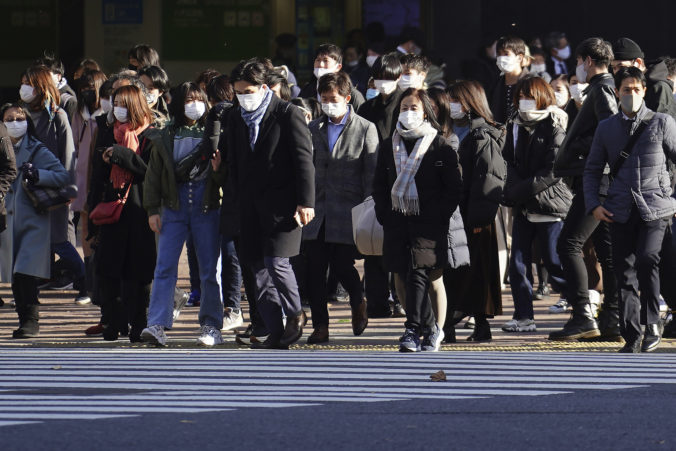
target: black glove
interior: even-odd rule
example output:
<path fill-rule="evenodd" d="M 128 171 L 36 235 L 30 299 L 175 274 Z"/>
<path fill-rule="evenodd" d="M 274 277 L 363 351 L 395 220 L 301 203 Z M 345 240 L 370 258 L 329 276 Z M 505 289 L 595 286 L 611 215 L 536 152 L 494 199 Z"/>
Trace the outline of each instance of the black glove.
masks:
<path fill-rule="evenodd" d="M 38 169 L 28 162 L 24 162 L 20 169 L 23 173 L 23 177 L 31 184 L 36 184 L 39 180 L 39 173 Z"/>

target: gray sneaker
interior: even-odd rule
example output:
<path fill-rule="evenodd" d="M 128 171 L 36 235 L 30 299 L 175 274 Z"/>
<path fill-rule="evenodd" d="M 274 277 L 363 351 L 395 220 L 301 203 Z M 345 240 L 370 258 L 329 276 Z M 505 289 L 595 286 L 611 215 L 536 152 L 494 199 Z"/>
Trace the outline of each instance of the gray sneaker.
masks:
<path fill-rule="evenodd" d="M 174 299 L 173 320 L 177 320 L 179 316 L 181 311 L 185 306 L 190 298 L 190 294 L 186 291 L 177 289 L 174 295 Z"/>
<path fill-rule="evenodd" d="M 78 305 L 84 305 L 91 304 L 91 298 L 87 295 L 82 295 L 84 296 L 80 296 L 76 297 L 74 303 Z"/>
<path fill-rule="evenodd" d="M 445 335 L 442 329 L 436 324 L 433 329 L 429 334 L 424 336 L 421 346 L 421 351 L 435 352 L 439 351 L 440 345 L 443 340 Z"/>
<path fill-rule="evenodd" d="M 199 344 L 206 346 L 220 345 L 224 343 L 221 333 L 218 329 L 212 326 L 205 325 L 201 327 L 200 335 L 197 340 Z"/>
<path fill-rule="evenodd" d="M 224 331 L 231 330 L 243 326 L 243 318 L 242 314 L 241 309 L 234 309 L 227 307 L 224 311 L 223 326 L 221 330 Z"/>
<path fill-rule="evenodd" d="M 141 337 L 142 341 L 159 346 L 166 346 L 167 338 L 163 326 L 159 325 L 152 325 L 142 330 Z"/>

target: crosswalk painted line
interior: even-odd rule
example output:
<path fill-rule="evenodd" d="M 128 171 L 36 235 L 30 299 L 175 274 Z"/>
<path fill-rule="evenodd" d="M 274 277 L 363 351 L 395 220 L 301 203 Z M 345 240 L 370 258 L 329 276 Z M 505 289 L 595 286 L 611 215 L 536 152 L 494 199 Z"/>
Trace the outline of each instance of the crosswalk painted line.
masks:
<path fill-rule="evenodd" d="M 390 352 L 368 352 L 364 353 L 309 351 L 174 350 L 132 349 L 128 350 L 13 349 L 0 351 L 0 428 L 56 420 L 91 420 L 135 417 L 148 414 L 193 414 L 230 411 L 243 408 L 269 408 L 282 409 L 317 406 L 328 403 L 371 403 L 421 399 L 461 400 L 505 396 L 540 396 L 563 395 L 582 390 L 624 390 L 659 384 L 676 384 L 676 355 L 661 354 L 626 356 L 613 354 L 569 353 L 440 352 L 403 355 Z M 444 383 L 431 383 L 428 375 L 443 369 L 448 380 Z"/>

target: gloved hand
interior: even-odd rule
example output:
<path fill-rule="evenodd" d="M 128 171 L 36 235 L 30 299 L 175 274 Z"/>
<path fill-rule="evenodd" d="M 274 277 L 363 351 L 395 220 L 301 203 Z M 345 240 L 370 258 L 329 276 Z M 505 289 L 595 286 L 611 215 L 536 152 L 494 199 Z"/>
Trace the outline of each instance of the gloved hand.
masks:
<path fill-rule="evenodd" d="M 39 172 L 37 168 L 33 164 L 28 162 L 24 162 L 20 169 L 23 174 L 23 178 L 27 180 L 31 184 L 36 184 L 39 180 Z"/>

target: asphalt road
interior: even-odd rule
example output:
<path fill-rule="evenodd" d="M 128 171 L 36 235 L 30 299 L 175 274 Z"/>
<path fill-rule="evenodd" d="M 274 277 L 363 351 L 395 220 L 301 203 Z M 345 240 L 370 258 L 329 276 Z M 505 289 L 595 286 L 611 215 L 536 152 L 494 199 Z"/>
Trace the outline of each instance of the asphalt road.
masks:
<path fill-rule="evenodd" d="M 4 450 L 145 449 L 180 450 L 208 447 L 246 449 L 562 449 L 676 449 L 672 423 L 676 412 L 676 354 L 660 354 L 628 356 L 608 353 L 550 353 L 448 352 L 407 355 L 388 352 L 323 352 L 301 351 L 276 352 L 197 350 L 4 349 L 0 351 L 0 444 Z M 442 369 L 448 380 L 433 383 L 429 376 Z"/>

